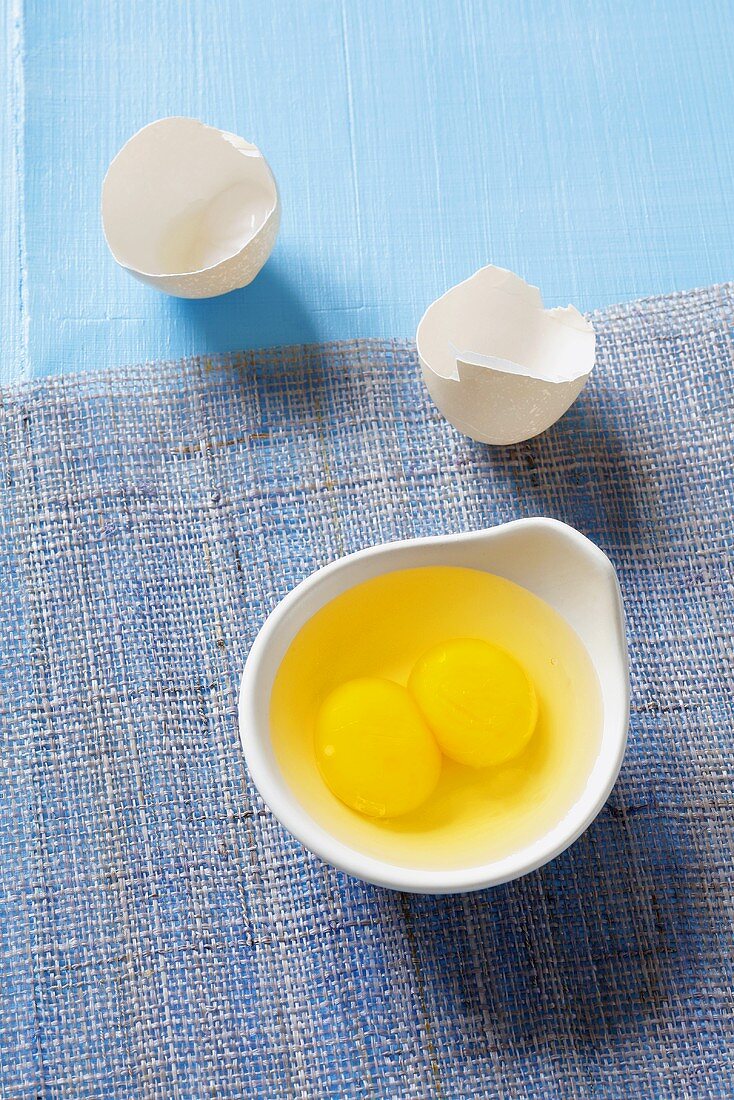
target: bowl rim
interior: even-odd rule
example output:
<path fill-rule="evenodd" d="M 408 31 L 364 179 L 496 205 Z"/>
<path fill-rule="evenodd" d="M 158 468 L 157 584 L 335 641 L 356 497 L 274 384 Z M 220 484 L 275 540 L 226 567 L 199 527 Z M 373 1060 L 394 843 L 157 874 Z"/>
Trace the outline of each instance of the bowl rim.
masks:
<path fill-rule="evenodd" d="M 536 870 L 562 853 L 585 831 L 604 806 L 618 776 L 627 743 L 630 695 L 628 654 L 621 594 L 613 564 L 599 547 L 570 525 L 543 516 L 516 520 L 473 531 L 398 540 L 373 545 L 344 556 L 316 570 L 290 590 L 265 620 L 251 647 L 241 677 L 238 704 L 239 733 L 247 769 L 264 802 L 283 827 L 315 855 L 341 871 L 371 884 L 400 891 L 428 894 L 464 893 L 499 885 Z M 330 579 L 364 561 L 406 550 L 483 540 L 497 532 L 521 526 L 560 530 L 606 571 L 616 588 L 616 614 L 614 623 L 624 682 L 622 719 L 612 734 L 604 733 L 602 745 L 606 749 L 607 765 L 593 798 L 588 785 L 602 755 L 601 750 L 585 788 L 566 816 L 543 836 L 504 858 L 469 867 L 445 869 L 412 868 L 365 854 L 337 838 L 318 823 L 298 801 L 278 767 L 270 740 L 269 721 L 262 722 L 257 706 L 264 704 L 268 713 L 273 680 L 288 647 L 308 618 L 293 630 L 272 674 L 267 668 L 274 639 L 284 629 L 298 604 Z M 379 573 L 411 568 L 387 564 Z M 262 700 L 265 685 L 268 697 Z M 323 607 L 333 595 L 322 601 Z"/>

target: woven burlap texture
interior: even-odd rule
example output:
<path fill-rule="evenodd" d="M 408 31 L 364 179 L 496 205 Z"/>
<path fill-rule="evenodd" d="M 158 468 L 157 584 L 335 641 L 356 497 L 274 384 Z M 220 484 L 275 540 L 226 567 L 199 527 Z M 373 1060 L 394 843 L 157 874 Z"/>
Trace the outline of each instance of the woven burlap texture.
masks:
<path fill-rule="evenodd" d="M 411 342 L 373 341 L 269 351 L 62 378 L 4 391 L 0 410 L 2 715 L 4 744 L 0 769 L 0 954 L 3 1098 L 447 1098 L 729 1097 L 732 1093 L 732 920 L 734 913 L 732 744 L 734 286 L 725 286 L 616 308 L 597 315 L 598 363 L 594 377 L 571 412 L 544 436 L 508 449 L 489 449 L 460 436 L 437 414 L 424 390 Z M 633 695 L 629 749 L 606 810 L 574 847 L 538 873 L 489 892 L 440 899 L 391 893 L 345 878 L 305 852 L 270 816 L 249 783 L 238 740 L 236 695 L 243 659 L 266 614 L 295 583 L 329 560 L 377 541 L 472 529 L 528 515 L 552 515 L 577 527 L 607 551 L 618 569 L 628 617 Z"/>

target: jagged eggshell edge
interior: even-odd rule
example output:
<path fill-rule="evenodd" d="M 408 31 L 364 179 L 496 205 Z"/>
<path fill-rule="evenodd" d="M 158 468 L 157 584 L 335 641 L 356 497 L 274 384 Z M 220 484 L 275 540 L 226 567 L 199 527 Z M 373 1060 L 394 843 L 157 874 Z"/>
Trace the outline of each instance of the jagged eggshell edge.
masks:
<path fill-rule="evenodd" d="M 573 306 L 545 310 L 539 290 L 508 270 L 489 265 L 449 290 L 429 306 L 419 324 L 416 339 L 424 380 L 434 403 L 453 426 L 476 441 L 497 445 L 507 445 L 527 440 L 550 428 L 569 408 L 584 387 L 594 365 L 595 337 L 593 327 Z M 506 326 L 511 322 L 526 331 L 529 324 L 541 332 L 550 348 L 545 361 L 542 355 L 531 365 L 491 353 L 491 333 L 493 320 Z M 470 347 L 461 339 L 462 317 L 467 329 L 476 325 L 477 310 L 483 312 L 487 333 L 482 351 Z"/>

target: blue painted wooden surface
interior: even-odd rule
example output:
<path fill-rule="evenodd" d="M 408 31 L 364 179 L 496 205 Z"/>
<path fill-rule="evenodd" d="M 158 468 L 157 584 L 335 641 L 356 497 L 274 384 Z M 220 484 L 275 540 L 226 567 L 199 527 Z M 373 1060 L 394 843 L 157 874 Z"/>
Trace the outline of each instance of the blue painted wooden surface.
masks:
<path fill-rule="evenodd" d="M 511 267 L 540 285 L 550 305 L 572 301 L 581 308 L 731 278 L 734 274 L 734 90 L 731 57 L 734 10 L 726 0 L 508 0 L 281 0 L 276 4 L 244 0 L 0 0 L 5 35 L 0 60 L 0 314 L 3 380 L 237 347 L 372 335 L 411 335 L 427 302 L 487 261 Z M 125 138 L 151 119 L 173 113 L 191 114 L 255 140 L 267 154 L 281 187 L 285 220 L 274 256 L 253 286 L 214 302 L 182 302 L 160 296 L 117 269 L 106 250 L 98 218 L 99 189 L 106 166 Z"/>

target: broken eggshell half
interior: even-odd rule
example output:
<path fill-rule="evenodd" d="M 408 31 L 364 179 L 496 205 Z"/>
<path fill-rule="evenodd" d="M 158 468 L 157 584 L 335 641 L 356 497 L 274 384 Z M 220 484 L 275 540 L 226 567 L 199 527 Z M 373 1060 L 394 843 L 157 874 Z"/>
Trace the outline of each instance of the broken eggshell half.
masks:
<path fill-rule="evenodd" d="M 595 334 L 592 326 L 573 306 L 545 310 L 539 290 L 508 270 L 488 265 L 432 303 L 419 323 L 416 340 L 425 383 L 438 409 L 459 430 L 477 441 L 504 446 L 531 438 L 546 430 L 568 410 L 588 379 L 595 360 Z"/>
<path fill-rule="evenodd" d="M 275 180 L 265 158 L 256 146 L 235 135 L 210 127 L 193 118 L 171 117 L 152 122 L 130 138 L 111 163 L 102 187 L 102 220 L 107 243 L 116 261 L 140 281 L 179 298 L 207 298 L 248 285 L 264 265 L 275 243 L 280 219 L 280 204 Z"/>

